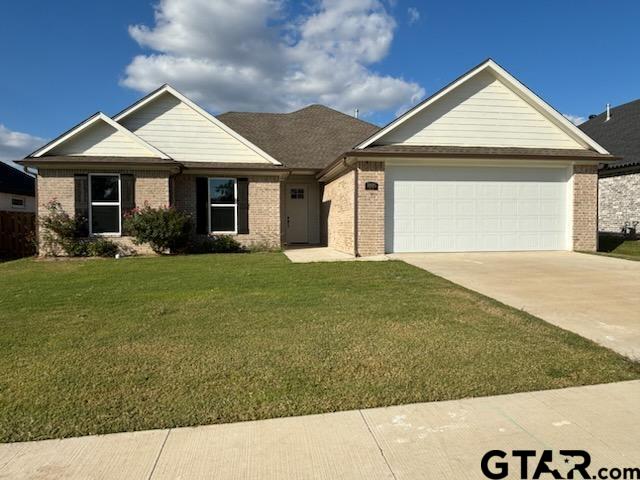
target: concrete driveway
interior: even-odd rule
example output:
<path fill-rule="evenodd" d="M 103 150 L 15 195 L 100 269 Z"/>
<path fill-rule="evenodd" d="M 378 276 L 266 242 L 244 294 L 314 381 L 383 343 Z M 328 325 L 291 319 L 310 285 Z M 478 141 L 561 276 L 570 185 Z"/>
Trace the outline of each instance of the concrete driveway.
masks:
<path fill-rule="evenodd" d="M 521 309 L 560 327 L 572 331 L 636 360 L 640 360 L 640 262 L 631 261 L 607 257 L 569 252 L 518 252 L 492 253 L 454 253 L 392 254 L 390 258 L 399 259 L 516 308 Z"/>

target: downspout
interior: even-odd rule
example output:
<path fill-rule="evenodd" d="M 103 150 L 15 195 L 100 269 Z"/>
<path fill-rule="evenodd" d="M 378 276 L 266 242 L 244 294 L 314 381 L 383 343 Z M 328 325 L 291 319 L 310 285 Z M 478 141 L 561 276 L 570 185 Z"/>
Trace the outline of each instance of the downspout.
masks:
<path fill-rule="evenodd" d="M 359 258 L 358 241 L 358 170 L 356 166 L 354 169 L 354 256 Z"/>

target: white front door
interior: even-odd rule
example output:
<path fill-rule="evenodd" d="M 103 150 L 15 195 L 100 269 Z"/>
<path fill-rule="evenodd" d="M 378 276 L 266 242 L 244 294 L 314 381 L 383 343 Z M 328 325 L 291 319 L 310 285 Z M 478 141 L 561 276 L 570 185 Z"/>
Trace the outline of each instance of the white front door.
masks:
<path fill-rule="evenodd" d="M 286 238 L 286 242 L 290 244 L 295 243 L 308 243 L 308 198 L 306 185 L 300 184 L 291 184 L 286 186 L 286 216 L 285 220 Z"/>
<path fill-rule="evenodd" d="M 387 252 L 517 251 L 528 250 L 569 250 L 567 194 L 568 169 L 543 167 L 527 168 L 520 167 L 472 166 L 388 166 L 386 170 L 385 195 L 385 242 Z"/>

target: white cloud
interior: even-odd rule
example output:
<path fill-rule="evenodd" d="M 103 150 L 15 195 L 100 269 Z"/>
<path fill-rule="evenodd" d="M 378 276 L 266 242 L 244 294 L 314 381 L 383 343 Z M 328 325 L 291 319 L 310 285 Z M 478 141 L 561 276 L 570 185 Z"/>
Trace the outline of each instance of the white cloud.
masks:
<path fill-rule="evenodd" d="M 579 125 L 585 122 L 586 121 L 586 117 L 569 114 L 563 114 L 563 116 L 573 123 L 575 125 Z"/>
<path fill-rule="evenodd" d="M 0 123 L 0 160 L 15 166 L 17 165 L 10 161 L 24 158 L 28 154 L 32 152 L 47 141 L 43 138 L 25 133 L 13 131 L 9 129 Z"/>
<path fill-rule="evenodd" d="M 215 112 L 233 110 L 288 111 L 313 103 L 322 103 L 346 112 L 352 112 L 357 106 L 363 114 L 379 111 L 391 111 L 414 103 L 424 96 L 424 90 L 417 83 L 373 71 L 372 66 L 387 56 L 397 24 L 380 0 L 317 0 L 302 14 L 295 17 L 287 10 L 288 4 L 283 0 L 161 0 L 156 9 L 154 26 L 135 25 L 130 27 L 130 35 L 142 46 L 154 51 L 149 54 L 136 56 L 127 67 L 122 84 L 145 93 L 163 83 L 169 83 Z"/>
<path fill-rule="evenodd" d="M 416 23 L 420 20 L 420 13 L 418 9 L 414 7 L 409 7 L 407 11 L 408 15 L 408 21 L 409 25 L 412 25 Z"/>

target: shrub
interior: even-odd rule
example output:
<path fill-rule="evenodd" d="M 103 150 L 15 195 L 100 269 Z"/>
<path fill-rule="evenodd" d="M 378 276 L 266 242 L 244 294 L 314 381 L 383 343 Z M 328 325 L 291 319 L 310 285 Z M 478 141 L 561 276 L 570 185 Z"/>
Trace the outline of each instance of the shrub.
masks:
<path fill-rule="evenodd" d="M 239 253 L 247 251 L 239 242 L 232 237 L 227 235 L 217 235 L 215 236 L 210 236 L 193 239 L 188 248 L 189 253 Z"/>
<path fill-rule="evenodd" d="M 89 241 L 85 243 L 87 251 L 88 256 L 109 257 L 115 257 L 115 255 L 119 253 L 120 249 L 118 245 L 112 241 L 104 238 L 97 238 Z"/>
<path fill-rule="evenodd" d="M 133 242 L 138 245 L 148 242 L 155 253 L 162 254 L 168 252 L 175 253 L 184 250 L 188 244 L 192 228 L 192 222 L 190 216 L 173 208 L 153 208 L 146 206 L 141 209 L 134 209 L 125 216 L 124 227 L 126 232 L 133 237 Z"/>
<path fill-rule="evenodd" d="M 40 247 L 45 255 L 49 255 L 56 256 L 62 253 L 71 256 L 79 256 L 83 246 L 79 246 L 76 237 L 77 232 L 84 219 L 79 218 L 73 218 L 63 210 L 61 205 L 57 200 L 53 199 L 45 206 L 47 214 L 38 218 L 43 228 L 40 241 Z"/>
<path fill-rule="evenodd" d="M 114 257 L 119 251 L 119 245 L 105 238 L 77 238 L 79 232 L 86 224 L 86 220 L 82 217 L 72 217 L 62 210 L 61 204 L 54 199 L 46 205 L 47 214 L 39 218 L 43 228 L 41 246 L 45 255 L 51 255 L 56 256 L 63 253 L 71 257 L 82 257 L 91 256 Z"/>

